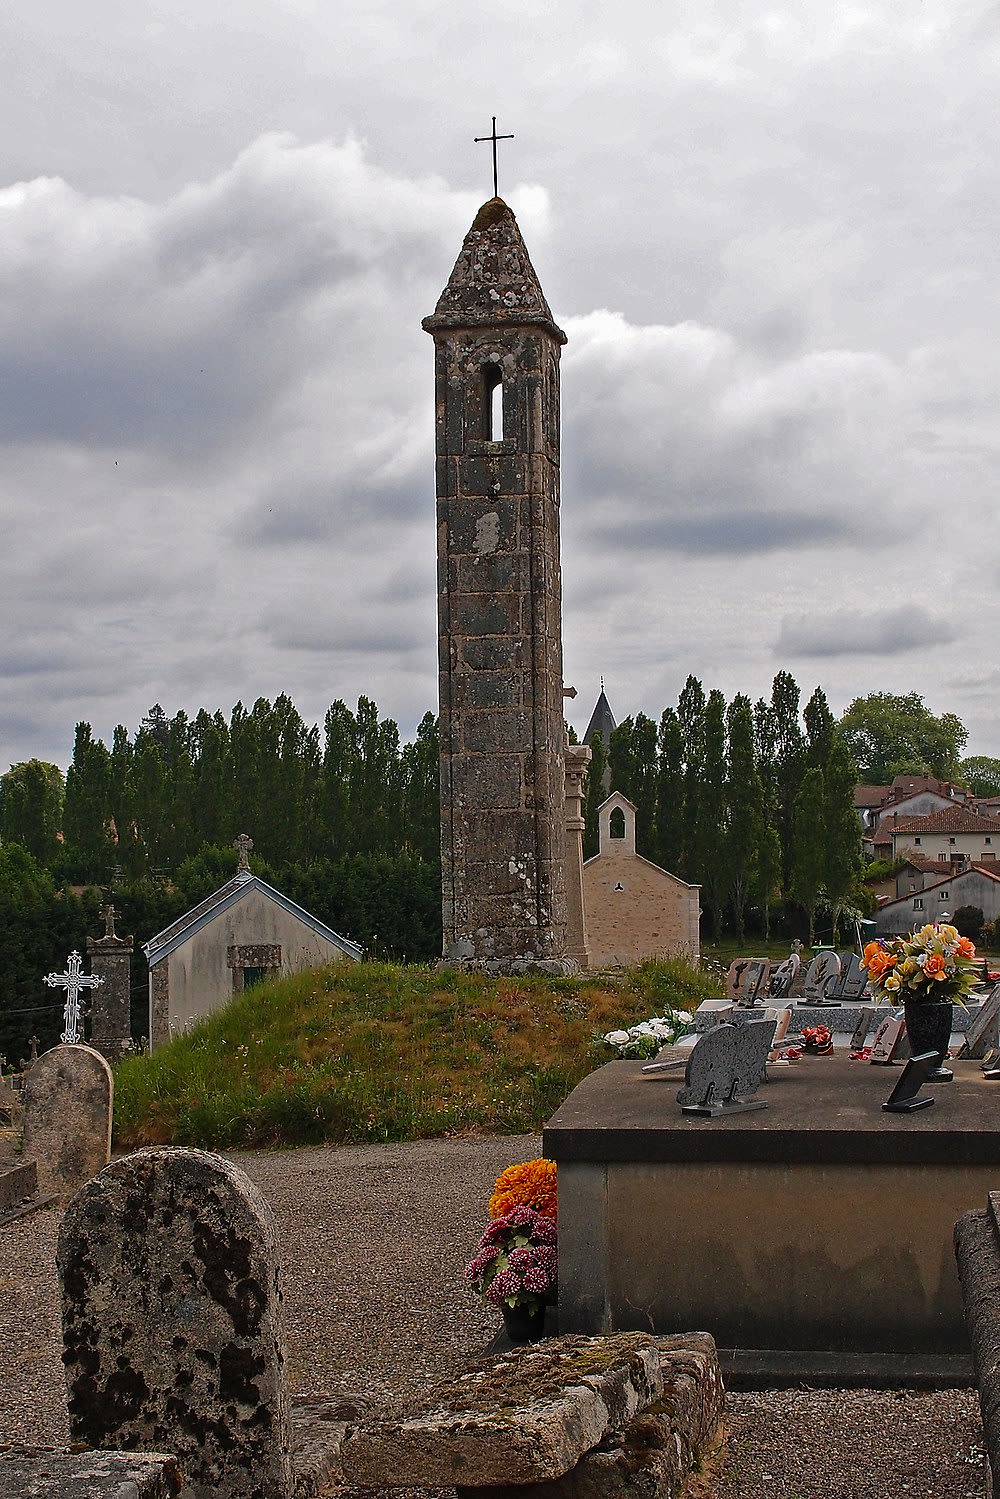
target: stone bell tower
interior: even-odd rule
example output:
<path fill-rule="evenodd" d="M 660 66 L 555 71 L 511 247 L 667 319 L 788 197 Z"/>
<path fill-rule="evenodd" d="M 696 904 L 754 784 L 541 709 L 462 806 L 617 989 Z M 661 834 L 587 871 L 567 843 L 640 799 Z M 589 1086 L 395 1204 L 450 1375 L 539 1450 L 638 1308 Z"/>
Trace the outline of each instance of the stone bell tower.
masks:
<path fill-rule="evenodd" d="M 563 712 L 559 516 L 559 360 L 565 334 L 555 325 L 511 209 L 497 196 L 480 208 L 433 315 L 422 322 L 435 341 L 443 922 L 445 958 L 500 963 L 564 960 L 566 950 Z"/>

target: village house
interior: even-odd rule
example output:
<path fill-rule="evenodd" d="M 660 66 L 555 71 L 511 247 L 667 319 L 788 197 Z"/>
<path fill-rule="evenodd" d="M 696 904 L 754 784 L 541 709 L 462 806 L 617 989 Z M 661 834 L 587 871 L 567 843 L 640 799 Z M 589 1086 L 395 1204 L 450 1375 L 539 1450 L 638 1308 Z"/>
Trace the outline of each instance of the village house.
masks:
<path fill-rule="evenodd" d="M 1000 818 L 978 815 L 975 810 L 966 806 L 953 805 L 921 817 L 904 817 L 894 814 L 885 819 L 864 841 L 871 848 L 873 857 L 892 859 L 913 855 L 941 863 L 989 863 L 995 860 L 1000 849 Z"/>
<path fill-rule="evenodd" d="M 1000 915 L 1000 875 L 981 864 L 970 864 L 916 890 L 911 891 L 880 906 L 875 914 L 876 935 L 880 937 L 906 934 L 926 923 L 940 921 L 946 914 L 951 918 L 960 907 L 974 907 L 982 910 L 985 920 L 992 922 Z"/>

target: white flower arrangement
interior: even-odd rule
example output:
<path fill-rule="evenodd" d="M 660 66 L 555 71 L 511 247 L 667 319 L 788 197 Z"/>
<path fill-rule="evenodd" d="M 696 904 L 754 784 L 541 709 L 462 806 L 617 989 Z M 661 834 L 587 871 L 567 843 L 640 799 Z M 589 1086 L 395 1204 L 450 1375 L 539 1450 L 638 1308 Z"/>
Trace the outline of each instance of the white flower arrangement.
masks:
<path fill-rule="evenodd" d="M 668 1009 L 661 1016 L 653 1017 L 626 1029 L 614 1030 L 603 1035 L 600 1040 L 622 1059 L 647 1059 L 655 1055 L 662 1047 L 673 1043 L 691 1025 L 691 1016 L 684 1010 Z"/>

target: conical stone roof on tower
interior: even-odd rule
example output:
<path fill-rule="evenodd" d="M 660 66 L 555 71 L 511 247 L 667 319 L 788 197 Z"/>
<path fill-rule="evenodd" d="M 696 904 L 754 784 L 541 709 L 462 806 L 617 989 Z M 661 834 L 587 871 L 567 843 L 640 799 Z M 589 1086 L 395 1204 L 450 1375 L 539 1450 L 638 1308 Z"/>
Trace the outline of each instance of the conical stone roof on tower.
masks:
<path fill-rule="evenodd" d="M 504 968 L 526 963 L 563 962 L 566 946 L 563 722 L 559 521 L 559 355 L 565 336 L 554 322 L 510 207 L 494 197 L 476 215 L 435 311 L 422 325 L 435 339 L 443 927 L 445 957 Z"/>

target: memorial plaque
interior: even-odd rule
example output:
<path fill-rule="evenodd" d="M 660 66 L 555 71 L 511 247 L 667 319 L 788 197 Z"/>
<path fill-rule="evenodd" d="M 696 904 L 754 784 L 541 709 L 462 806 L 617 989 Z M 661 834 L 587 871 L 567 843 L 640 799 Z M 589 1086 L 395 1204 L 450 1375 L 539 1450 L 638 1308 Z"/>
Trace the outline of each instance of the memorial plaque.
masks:
<path fill-rule="evenodd" d="M 850 1040 L 850 1049 L 854 1051 L 863 1048 L 876 1015 L 876 1008 L 868 1006 L 862 1009 Z"/>
<path fill-rule="evenodd" d="M 905 1028 L 905 1022 L 902 1011 L 895 1011 L 881 1022 L 876 1031 L 871 1050 L 870 1062 L 875 1065 L 891 1065 L 894 1060 L 898 1060 L 901 1041 Z"/>
<path fill-rule="evenodd" d="M 917 1097 L 920 1087 L 938 1072 L 939 1053 L 931 1052 L 908 1059 L 887 1101 L 882 1104 L 883 1111 L 895 1113 L 910 1113 L 927 1107 L 936 1102 L 932 1096 Z"/>
<path fill-rule="evenodd" d="M 827 991 L 838 978 L 840 971 L 840 960 L 835 952 L 827 950 L 816 954 L 809 966 L 804 983 L 803 998 L 799 1004 L 817 1006 L 827 1003 Z"/>
<path fill-rule="evenodd" d="M 766 995 L 768 989 L 771 966 L 768 959 L 754 959 L 747 965 L 736 1002 L 741 1008 L 752 1008 L 756 1003 L 762 989 Z"/>

